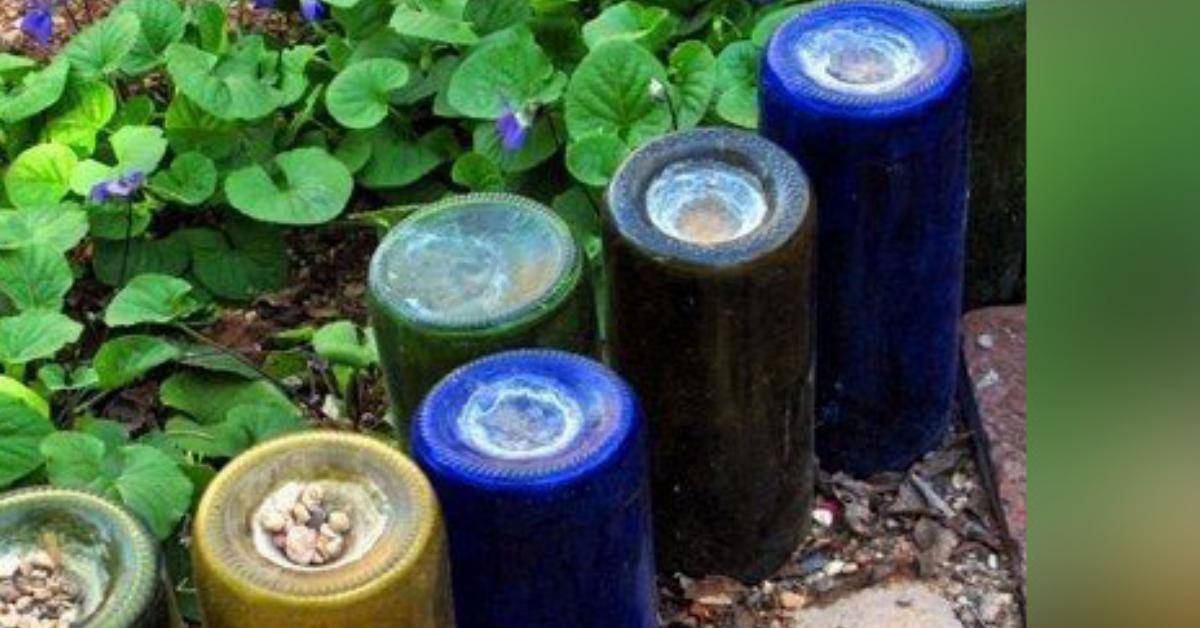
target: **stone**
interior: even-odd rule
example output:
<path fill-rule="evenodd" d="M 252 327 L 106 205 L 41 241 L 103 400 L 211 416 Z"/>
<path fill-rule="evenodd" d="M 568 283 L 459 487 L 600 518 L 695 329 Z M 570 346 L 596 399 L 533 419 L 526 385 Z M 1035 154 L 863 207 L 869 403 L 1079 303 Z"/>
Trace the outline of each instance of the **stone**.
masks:
<path fill-rule="evenodd" d="M 796 614 L 789 628 L 962 628 L 951 603 L 935 593 L 928 586 L 915 582 L 898 582 L 856 592 L 821 608 L 808 607 Z"/>
<path fill-rule="evenodd" d="M 1020 552 L 1019 561 L 1022 578 L 1025 568 L 1027 507 L 1026 502 L 1026 307 L 1022 305 L 981 309 L 970 312 L 963 318 L 963 337 L 969 339 L 990 336 L 992 346 L 985 348 L 977 341 L 963 343 L 968 372 L 973 383 L 988 447 L 989 460 L 1003 510 L 1006 531 L 1016 544 Z"/>
<path fill-rule="evenodd" d="M 343 511 L 337 510 L 329 513 L 328 520 L 328 524 L 336 533 L 344 533 L 350 530 L 351 524 L 348 514 Z"/>

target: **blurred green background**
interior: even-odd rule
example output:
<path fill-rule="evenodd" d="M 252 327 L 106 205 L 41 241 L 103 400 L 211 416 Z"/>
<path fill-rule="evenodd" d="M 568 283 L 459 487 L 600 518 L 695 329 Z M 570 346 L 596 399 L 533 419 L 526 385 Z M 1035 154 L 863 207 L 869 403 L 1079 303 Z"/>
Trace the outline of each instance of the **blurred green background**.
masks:
<path fill-rule="evenodd" d="M 1029 432 L 1030 473 L 1029 614 L 1030 626 L 1200 627 L 1200 307 L 1200 31 L 1200 1 L 1031 0 L 1030 5 L 1029 240 L 1030 249 Z"/>

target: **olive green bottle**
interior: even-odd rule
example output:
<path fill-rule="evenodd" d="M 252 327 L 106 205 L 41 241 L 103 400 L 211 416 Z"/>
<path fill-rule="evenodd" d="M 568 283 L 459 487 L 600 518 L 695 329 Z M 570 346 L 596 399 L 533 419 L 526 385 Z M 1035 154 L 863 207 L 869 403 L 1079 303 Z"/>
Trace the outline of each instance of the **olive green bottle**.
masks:
<path fill-rule="evenodd" d="M 59 576 L 77 594 L 70 608 L 75 617 L 71 624 L 101 628 L 153 628 L 182 626 L 166 579 L 162 556 L 157 541 L 133 514 L 109 500 L 88 492 L 50 487 L 37 487 L 18 490 L 0 495 L 0 582 L 16 575 L 12 570 L 23 564 L 33 565 L 48 559 Z"/>
<path fill-rule="evenodd" d="M 1020 301 L 1025 297 L 1026 181 L 1026 0 L 914 0 L 915 4 L 931 9 L 952 23 L 970 46 L 973 69 L 972 97 L 970 105 L 971 133 L 971 173 L 965 301 L 968 308 Z"/>
<path fill-rule="evenodd" d="M 816 217 L 806 176 L 783 150 L 757 135 L 728 129 L 702 129 L 670 135 L 643 146 L 622 165 L 609 187 L 606 215 L 606 249 L 613 304 L 613 357 L 616 369 L 631 382 L 643 402 L 650 433 L 656 554 L 661 571 L 725 575 L 752 582 L 769 576 L 789 558 L 807 528 L 813 490 L 813 344 L 812 283 Z"/>
<path fill-rule="evenodd" d="M 192 553 L 197 591 L 206 628 L 320 628 L 332 626 L 369 626 L 383 628 L 454 628 L 446 536 L 438 503 L 425 475 L 394 446 L 369 436 L 320 430 L 277 438 L 241 454 L 218 473 L 206 490 L 196 511 L 192 539 Z M 329 539 L 340 543 L 336 553 L 326 553 Z M 295 510 L 302 505 L 303 519 Z"/>
<path fill-rule="evenodd" d="M 369 269 L 368 301 L 383 370 L 401 440 L 406 441 L 410 416 L 432 385 L 454 369 L 474 359 L 505 349 L 537 347 L 555 348 L 583 354 L 594 354 L 596 345 L 594 298 L 583 270 L 584 261 L 567 225 L 551 209 L 526 198 L 502 194 L 474 194 L 449 198 L 414 213 L 392 229 L 376 250 Z"/>

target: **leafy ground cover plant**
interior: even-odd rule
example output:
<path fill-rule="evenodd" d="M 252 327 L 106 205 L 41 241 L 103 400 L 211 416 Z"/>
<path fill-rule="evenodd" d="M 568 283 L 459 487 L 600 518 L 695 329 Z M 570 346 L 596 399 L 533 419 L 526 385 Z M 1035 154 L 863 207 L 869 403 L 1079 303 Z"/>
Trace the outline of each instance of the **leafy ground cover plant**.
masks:
<path fill-rule="evenodd" d="M 377 230 L 385 229 L 420 204 L 457 191 L 502 190 L 521 193 L 551 204 L 570 224 L 594 263 L 601 256 L 597 211 L 601 190 L 626 154 L 659 135 L 699 125 L 756 126 L 757 59 L 771 32 L 803 2 L 516 0 L 266 0 L 232 5 L 209 1 L 123 0 L 102 17 L 49 0 L 26 4 L 18 25 L 32 51 L 62 39 L 53 16 L 69 12 L 69 39 L 53 56 L 0 53 L 0 479 L 0 488 L 44 482 L 99 491 L 131 507 L 165 543 L 183 610 L 195 616 L 183 546 L 188 512 L 217 467 L 257 442 L 318 423 L 363 429 L 382 414 L 374 342 L 354 293 L 317 317 L 287 302 L 292 283 L 362 270 Z M 310 256 L 312 238 L 353 243 L 354 258 L 326 267 Z M 227 332 L 230 319 L 255 314 L 274 318 L 248 343 Z"/>

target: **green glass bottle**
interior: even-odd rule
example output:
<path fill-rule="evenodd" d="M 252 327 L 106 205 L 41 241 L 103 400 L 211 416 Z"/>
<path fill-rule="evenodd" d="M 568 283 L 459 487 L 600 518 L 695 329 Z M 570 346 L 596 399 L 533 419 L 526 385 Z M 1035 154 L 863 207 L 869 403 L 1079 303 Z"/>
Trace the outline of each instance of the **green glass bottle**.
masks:
<path fill-rule="evenodd" d="M 1025 290 L 1026 174 L 1026 1 L 1022 0 L 914 0 L 915 4 L 931 9 L 952 23 L 971 48 L 973 71 L 972 99 L 970 105 L 971 133 L 971 179 L 965 295 L 966 306 L 970 308 L 1024 300 Z"/>
<path fill-rule="evenodd" d="M 24 625 L 29 619 L 66 621 L 70 625 L 130 628 L 153 628 L 182 626 L 165 578 L 163 560 L 156 540 L 132 513 L 106 499 L 88 492 L 48 487 L 39 487 L 13 491 L 0 496 L 0 608 L 1 625 Z M 31 585 L 52 592 L 47 600 L 21 595 Z"/>
<path fill-rule="evenodd" d="M 626 160 L 610 184 L 606 217 L 606 247 L 613 302 L 613 361 L 641 397 L 650 429 L 655 542 L 659 568 L 668 573 L 721 574 L 752 582 L 769 576 L 790 557 L 806 528 L 813 494 L 813 335 L 812 290 L 816 218 L 807 178 L 787 153 L 762 137 L 728 129 L 704 129 L 670 135 L 645 145 Z"/>
<path fill-rule="evenodd" d="M 393 228 L 376 250 L 369 269 L 368 301 L 385 378 L 401 439 L 406 441 L 410 416 L 432 385 L 454 369 L 474 359 L 505 349 L 541 347 L 560 349 L 583 354 L 594 354 L 596 343 L 594 299 L 584 271 L 583 258 L 567 226 L 551 209 L 526 198 L 501 194 L 474 194 L 449 198 L 418 211 Z"/>

